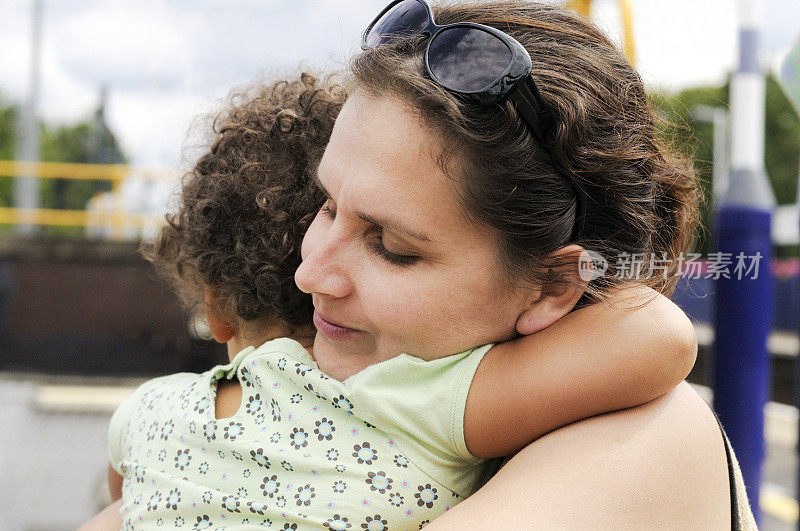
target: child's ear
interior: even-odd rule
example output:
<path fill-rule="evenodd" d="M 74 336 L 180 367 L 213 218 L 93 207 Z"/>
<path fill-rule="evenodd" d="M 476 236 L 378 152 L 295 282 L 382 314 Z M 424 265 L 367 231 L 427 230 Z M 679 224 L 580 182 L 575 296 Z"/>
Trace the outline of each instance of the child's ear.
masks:
<path fill-rule="evenodd" d="M 215 302 L 216 297 L 214 293 L 209 287 L 204 286 L 204 309 L 207 323 L 214 339 L 220 343 L 227 343 L 235 335 L 235 329 L 229 322 L 221 317 L 216 309 Z"/>
<path fill-rule="evenodd" d="M 563 266 L 571 284 L 560 292 L 549 290 L 545 287 L 533 294 L 529 306 L 520 315 L 516 324 L 516 331 L 522 335 L 529 335 L 548 327 L 571 311 L 584 292 L 589 279 L 579 273 L 578 262 L 584 248 L 573 244 L 560 249 L 556 254 L 564 256 L 568 265 Z"/>

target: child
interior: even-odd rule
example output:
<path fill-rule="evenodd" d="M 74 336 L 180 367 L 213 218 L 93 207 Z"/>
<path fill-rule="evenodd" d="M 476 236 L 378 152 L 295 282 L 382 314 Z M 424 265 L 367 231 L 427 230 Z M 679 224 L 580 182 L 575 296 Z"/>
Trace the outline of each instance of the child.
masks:
<path fill-rule="evenodd" d="M 504 416 L 529 419 L 506 428 L 512 434 L 482 433 L 482 437 L 507 440 L 502 452 L 477 457 L 466 448 L 464 428 L 465 405 L 473 374 L 492 344 L 429 362 L 404 354 L 371 366 L 341 382 L 319 371 L 310 351 L 313 336 L 311 299 L 297 290 L 293 281 L 303 233 L 324 200 L 312 180 L 345 93 L 304 73 L 299 80 L 278 82 L 260 89 L 254 97 L 243 97 L 215 122 L 217 138 L 184 183 L 180 210 L 145 254 L 177 287 L 184 301 L 193 309 L 203 309 L 215 340 L 227 343 L 230 362 L 199 375 L 186 373 L 158 378 L 142 385 L 113 415 L 109 436 L 113 498 L 122 496 L 121 515 L 126 529 L 164 526 L 198 529 L 260 525 L 283 529 L 418 529 L 477 489 L 489 464 L 486 458 L 512 453 L 540 435 L 577 419 L 646 402 L 669 390 L 687 374 L 695 355 L 694 337 L 685 317 L 675 308 L 665 329 L 649 329 L 651 306 L 672 304 L 662 298 L 641 309 L 626 313 L 598 304 L 574 312 L 542 332 L 503 344 L 504 355 L 529 372 L 513 375 L 529 379 L 527 392 L 541 397 L 541 410 L 518 412 L 511 403 Z M 602 348 L 586 348 L 593 340 Z M 560 370 L 558 378 L 545 375 Z"/>

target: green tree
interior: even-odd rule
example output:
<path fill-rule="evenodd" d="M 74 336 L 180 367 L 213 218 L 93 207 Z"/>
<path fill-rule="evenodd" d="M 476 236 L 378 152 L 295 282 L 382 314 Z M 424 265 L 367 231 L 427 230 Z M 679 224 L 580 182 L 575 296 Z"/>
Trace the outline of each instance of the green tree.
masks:
<path fill-rule="evenodd" d="M 101 103 L 93 118 L 73 125 L 50 126 L 40 123 L 40 160 L 51 162 L 93 163 L 125 163 L 126 159 L 119 146 L 115 136 L 105 123 L 104 114 L 104 104 Z M 42 179 L 40 183 L 40 205 L 45 208 L 70 209 L 83 210 L 90 198 L 98 193 L 112 189 L 109 181 L 87 181 L 60 179 Z M 18 107 L 13 104 L 6 104 L 0 98 L 0 159 L 11 160 L 15 158 Z M 0 206 L 9 206 L 13 204 L 13 179 L 0 177 Z M 43 232 L 62 234 L 70 233 L 80 234 L 82 229 L 47 228 Z"/>
<path fill-rule="evenodd" d="M 659 112 L 666 121 L 663 135 L 672 148 L 682 155 L 691 158 L 693 161 L 702 195 L 701 212 L 701 229 L 698 235 L 697 252 L 708 253 L 712 217 L 711 210 L 713 205 L 711 176 L 713 171 L 713 126 L 707 122 L 695 121 L 691 114 L 693 108 L 699 104 L 714 107 L 727 107 L 727 86 L 724 87 L 704 87 L 685 90 L 674 96 L 662 94 L 653 95 L 652 100 Z"/>
<path fill-rule="evenodd" d="M 14 159 L 16 146 L 15 126 L 18 114 L 18 107 L 5 103 L 0 97 L 0 160 Z M 12 187 L 10 179 L 0 177 L 0 206 L 6 205 L 10 205 L 12 201 Z"/>
<path fill-rule="evenodd" d="M 768 76 L 766 90 L 766 99 L 767 111 L 766 115 L 765 160 L 766 168 L 779 204 L 788 204 L 795 203 L 797 199 L 798 178 L 800 174 L 800 118 L 774 77 Z"/>
<path fill-rule="evenodd" d="M 95 124 L 83 122 L 76 125 L 62 126 L 50 129 L 43 126 L 41 133 L 41 157 L 43 161 L 82 163 L 125 163 L 125 158 L 119 148 L 113 134 Z M 41 182 L 42 206 L 46 208 L 71 209 L 84 209 L 90 198 L 97 194 L 111 189 L 111 183 L 107 181 L 82 181 L 62 179 L 48 179 Z M 99 150 L 105 150 L 105 155 L 98 155 Z"/>
<path fill-rule="evenodd" d="M 659 94 L 653 96 L 652 101 L 661 114 L 669 123 L 664 132 L 667 139 L 678 151 L 694 159 L 697 172 L 704 199 L 701 211 L 703 230 L 699 236 L 698 247 L 700 252 L 709 253 L 713 226 L 713 204 L 711 177 L 713 173 L 713 127 L 709 123 L 695 120 L 691 110 L 698 105 L 729 108 L 729 93 L 730 81 L 721 87 L 701 87 L 684 90 L 674 96 Z M 774 76 L 769 75 L 766 79 L 765 160 L 765 169 L 778 204 L 790 204 L 796 202 L 798 177 L 800 170 L 800 119 L 783 92 Z M 797 247 L 775 249 L 778 256 L 797 256 Z"/>

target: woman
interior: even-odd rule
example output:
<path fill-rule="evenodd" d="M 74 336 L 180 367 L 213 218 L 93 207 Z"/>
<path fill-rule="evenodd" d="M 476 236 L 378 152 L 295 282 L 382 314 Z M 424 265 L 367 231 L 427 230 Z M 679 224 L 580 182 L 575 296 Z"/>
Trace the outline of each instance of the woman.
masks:
<path fill-rule="evenodd" d="M 668 295 L 674 286 L 678 254 L 687 251 L 695 228 L 697 194 L 691 165 L 672 156 L 658 138 L 659 123 L 650 108 L 639 76 L 607 38 L 579 17 L 553 7 L 517 2 L 448 5 L 431 10 L 420 0 L 407 0 L 391 4 L 365 32 L 364 50 L 351 64 L 352 94 L 341 113 L 317 173 L 328 200 L 306 235 L 296 283 L 313 297 L 317 329 L 313 355 L 321 369 L 341 380 L 400 351 L 428 359 L 543 329 L 574 308 L 604 299 L 626 280 L 623 257 L 643 257 L 640 281 Z M 526 527 L 683 527 L 722 528 L 751 522 L 744 498 L 732 496 L 732 465 L 726 464 L 726 447 L 712 413 L 685 383 L 669 394 L 644 406 L 579 422 L 542 438 L 515 457 L 479 492 L 431 525 L 443 529 L 483 524 L 491 528 Z M 583 289 L 574 260 L 581 247 L 609 261 L 609 270 Z M 489 383 L 511 400 L 522 390 L 511 381 Z M 666 259 L 666 269 L 659 274 L 650 259 Z M 466 410 L 482 395 L 472 386 Z M 486 24 L 494 30 L 466 25 L 441 27 L 462 22 Z M 749 520 L 737 522 L 737 502 Z M 480 451 L 480 441 L 467 441 L 470 451 Z"/>

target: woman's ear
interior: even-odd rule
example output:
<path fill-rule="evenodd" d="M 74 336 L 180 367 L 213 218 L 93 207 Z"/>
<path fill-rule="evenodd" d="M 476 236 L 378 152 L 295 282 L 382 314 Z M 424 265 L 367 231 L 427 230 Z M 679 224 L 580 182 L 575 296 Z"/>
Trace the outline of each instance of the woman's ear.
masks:
<path fill-rule="evenodd" d="M 213 291 L 208 287 L 204 285 L 204 311 L 209 328 L 215 340 L 220 343 L 227 343 L 235 334 L 235 328 L 226 320 L 221 317 L 216 309 L 215 301 L 216 297 Z"/>
<path fill-rule="evenodd" d="M 563 256 L 567 264 L 563 266 L 569 281 L 569 286 L 558 293 L 545 287 L 533 296 L 529 306 L 520 315 L 516 324 L 516 331 L 522 335 L 529 335 L 548 327 L 564 316 L 572 310 L 585 291 L 588 280 L 585 274 L 579 274 L 579 262 L 583 248 L 574 244 L 563 248 L 553 254 Z"/>

